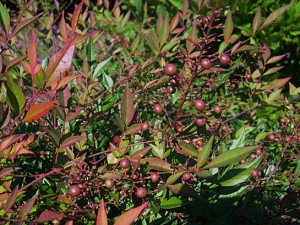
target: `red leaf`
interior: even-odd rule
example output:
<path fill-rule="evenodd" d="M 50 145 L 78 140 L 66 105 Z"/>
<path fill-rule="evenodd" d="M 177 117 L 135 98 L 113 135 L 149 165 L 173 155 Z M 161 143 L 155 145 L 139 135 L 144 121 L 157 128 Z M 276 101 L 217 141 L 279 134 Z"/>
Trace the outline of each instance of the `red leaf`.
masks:
<path fill-rule="evenodd" d="M 60 149 L 65 148 L 72 145 L 77 142 L 85 138 L 85 136 L 73 136 L 66 138 L 62 143 L 60 147 Z"/>
<path fill-rule="evenodd" d="M 15 204 L 18 192 L 18 185 L 17 185 L 13 192 L 10 194 L 8 198 L 5 206 L 5 210 L 6 212 L 10 211 L 10 210 L 14 204 Z"/>
<path fill-rule="evenodd" d="M 121 104 L 121 118 L 126 125 L 127 126 L 129 125 L 133 118 L 134 114 L 134 105 L 133 101 L 132 96 L 129 89 L 128 82 L 124 91 L 124 92 Z"/>
<path fill-rule="evenodd" d="M 150 158 L 146 158 L 141 161 L 142 163 L 146 163 L 149 168 L 160 171 L 165 172 L 170 172 L 172 171 L 171 166 L 173 166 L 166 161 L 162 159 L 154 157 L 148 157 Z"/>
<path fill-rule="evenodd" d="M 15 36 L 15 35 L 25 27 L 28 25 L 36 19 L 41 15 L 43 14 L 43 12 L 38 15 L 33 17 L 31 17 L 31 18 L 20 21 L 15 28 L 10 36 L 11 38 Z"/>
<path fill-rule="evenodd" d="M 79 17 L 82 7 L 83 3 L 83 0 L 75 9 L 72 17 L 72 22 L 71 22 L 72 24 L 71 37 L 72 39 L 75 32 Z"/>
<path fill-rule="evenodd" d="M 61 20 L 59 27 L 59 30 L 61 35 L 65 42 L 66 43 L 68 43 L 68 34 L 66 25 L 64 17 L 64 11 L 62 11 L 62 15 Z"/>
<path fill-rule="evenodd" d="M 98 210 L 96 225 L 108 225 L 108 220 L 107 215 L 105 210 L 103 198 L 101 200 L 100 206 Z"/>
<path fill-rule="evenodd" d="M 29 74 L 33 75 L 34 69 L 35 69 L 37 56 L 36 51 L 36 41 L 35 43 L 36 34 L 33 32 L 30 43 L 29 42 L 27 53 L 29 62 L 30 62 L 31 73 Z"/>
<path fill-rule="evenodd" d="M 97 32 L 92 32 L 94 33 L 90 33 L 81 35 L 77 35 L 71 42 L 71 44 L 75 45 L 83 41 L 84 41 L 90 37 Z"/>
<path fill-rule="evenodd" d="M 24 134 L 15 134 L 17 135 L 12 135 L 3 140 L 0 144 L 0 152 L 1 152 L 6 149 L 11 145 L 23 138 L 26 135 Z"/>
<path fill-rule="evenodd" d="M 66 217 L 63 214 L 54 212 L 55 211 L 46 210 L 44 211 L 43 211 L 37 220 L 37 222 L 42 223 L 54 220 L 55 219 Z"/>
<path fill-rule="evenodd" d="M 140 206 L 132 209 L 124 213 L 119 217 L 117 219 L 114 224 L 115 225 L 131 225 L 141 214 L 148 205 L 148 201 Z"/>
<path fill-rule="evenodd" d="M 33 207 L 34 204 L 38 196 L 38 194 L 35 195 L 24 205 L 23 206 L 20 210 L 21 216 L 21 220 L 24 220 L 26 217 L 30 212 Z"/>
<path fill-rule="evenodd" d="M 6 67 L 5 72 L 7 72 L 10 68 L 14 66 L 18 63 L 23 60 L 28 56 L 25 55 L 23 56 L 19 56 L 16 58 L 8 62 L 7 66 Z"/>
<path fill-rule="evenodd" d="M 4 168 L 4 169 L 0 171 L 0 178 L 10 174 L 14 171 L 19 170 L 17 169 L 22 169 L 18 167 L 15 168 L 9 167 L 8 168 Z"/>
<path fill-rule="evenodd" d="M 50 91 L 52 91 L 57 90 L 63 87 L 73 80 L 77 78 L 78 77 L 80 77 L 80 75 L 76 75 L 78 76 L 69 76 L 65 77 L 60 81 L 59 82 L 56 87 L 53 87 L 55 88 Z"/>
<path fill-rule="evenodd" d="M 23 61 L 21 61 L 21 64 L 26 73 L 31 74 L 31 69 L 29 64 Z"/>
<path fill-rule="evenodd" d="M 52 102 L 47 102 L 35 104 L 31 106 L 27 112 L 25 118 L 21 121 L 26 122 L 32 122 L 39 119 L 45 115 L 54 107 L 55 103 L 55 101 L 50 101 Z"/>

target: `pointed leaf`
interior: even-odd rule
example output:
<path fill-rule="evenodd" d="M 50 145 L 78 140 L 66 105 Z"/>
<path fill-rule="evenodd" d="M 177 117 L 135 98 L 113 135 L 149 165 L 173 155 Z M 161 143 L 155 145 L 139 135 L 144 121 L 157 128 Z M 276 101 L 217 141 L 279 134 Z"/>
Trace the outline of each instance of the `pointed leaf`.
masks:
<path fill-rule="evenodd" d="M 21 169 L 18 167 L 15 168 L 11 167 L 7 167 L 9 168 L 4 168 L 4 169 L 0 171 L 0 178 L 3 177 L 4 177 L 10 174 L 15 171 Z"/>
<path fill-rule="evenodd" d="M 73 40 L 72 38 L 71 44 L 75 45 L 80 43 L 86 40 L 91 37 L 91 36 L 95 34 L 95 32 L 93 33 L 85 33 L 87 34 L 77 35 Z"/>
<path fill-rule="evenodd" d="M 13 144 L 21 139 L 26 135 L 24 134 L 14 134 L 16 135 L 12 135 L 6 138 L 2 141 L 1 140 L 0 147 L 0 152 L 1 152 L 6 149 Z"/>
<path fill-rule="evenodd" d="M 26 55 L 22 56 L 19 56 L 16 58 L 8 62 L 7 66 L 6 67 L 5 72 L 6 72 L 12 67 L 19 63 L 19 62 L 23 60 L 28 56 Z"/>
<path fill-rule="evenodd" d="M 161 48 L 166 42 L 169 36 L 170 29 L 169 22 L 169 15 L 170 14 L 166 13 L 161 29 L 159 34 L 158 32 L 160 44 Z"/>
<path fill-rule="evenodd" d="M 281 88 L 287 83 L 288 83 L 291 78 L 292 77 L 287 77 L 289 78 L 276 79 L 271 82 L 268 84 L 262 87 L 262 89 L 267 90 L 271 90 L 275 88 Z"/>
<path fill-rule="evenodd" d="M 130 92 L 128 83 L 127 83 L 125 88 L 121 104 L 121 118 L 126 125 L 127 126 L 129 125 L 133 118 L 134 114 L 134 106 L 133 102 L 132 95 Z"/>
<path fill-rule="evenodd" d="M 27 112 L 25 118 L 21 121 L 26 122 L 30 122 L 28 123 L 35 121 L 39 119 L 45 115 L 54 107 L 55 103 L 55 101 L 51 101 L 51 102 L 38 103 L 31 106 Z"/>
<path fill-rule="evenodd" d="M 55 90 L 57 90 L 63 87 L 69 83 L 73 80 L 79 77 L 82 77 L 79 75 L 75 75 L 77 76 L 69 76 L 65 77 L 61 80 L 59 82 L 57 85 L 52 91 Z"/>
<path fill-rule="evenodd" d="M 76 30 L 76 27 L 78 23 L 78 21 L 82 7 L 83 3 L 83 1 L 81 1 L 81 2 L 75 9 L 72 15 L 72 19 L 71 24 L 72 28 L 71 33 L 71 38 L 73 38 L 73 36 Z"/>
<path fill-rule="evenodd" d="M 33 32 L 30 43 L 29 43 L 27 52 L 28 58 L 30 65 L 31 73 L 29 74 L 34 75 L 32 74 L 37 63 L 36 61 L 37 59 L 36 44 L 35 40 L 36 36 L 37 35 Z"/>
<path fill-rule="evenodd" d="M 283 97 L 282 95 L 281 97 L 281 93 L 282 89 L 278 89 L 280 90 L 277 90 L 272 93 L 271 93 L 266 102 L 269 104 L 271 104 L 275 101 Z"/>
<path fill-rule="evenodd" d="M 212 136 L 202 150 L 199 152 L 197 160 L 197 168 L 200 168 L 207 160 L 211 151 L 214 138 L 214 136 Z"/>
<path fill-rule="evenodd" d="M 217 168 L 226 166 L 237 162 L 249 155 L 257 146 L 248 146 L 246 147 L 241 147 L 231 150 L 224 152 L 219 155 L 215 158 L 208 164 L 204 167 L 204 169 L 211 168 Z"/>
<path fill-rule="evenodd" d="M 68 34 L 66 25 L 64 17 L 64 11 L 62 11 L 61 21 L 59 25 L 59 30 L 62 37 L 66 44 L 67 42 L 68 44 Z"/>
<path fill-rule="evenodd" d="M 194 146 L 185 142 L 179 142 L 178 145 L 180 146 L 176 147 L 176 151 L 187 156 L 190 156 L 197 157 L 199 152 L 197 150 Z"/>
<path fill-rule="evenodd" d="M 64 214 L 53 212 L 55 211 L 46 210 L 42 212 L 39 217 L 38 216 L 37 222 L 42 223 L 43 223 L 54 220 L 55 219 L 57 219 L 65 217 Z"/>
<path fill-rule="evenodd" d="M 141 129 L 141 123 L 136 123 L 134 124 L 127 128 L 127 129 L 124 133 L 124 135 L 134 134 L 138 133 Z"/>
<path fill-rule="evenodd" d="M 261 24 L 261 10 L 259 5 L 255 16 L 252 23 L 253 32 L 253 36 L 255 35 L 257 30 Z"/>
<path fill-rule="evenodd" d="M 195 189 L 192 188 L 187 185 L 188 184 L 182 183 L 178 183 L 173 185 L 170 185 L 166 186 L 169 188 L 171 192 L 177 195 L 181 195 L 183 196 L 195 198 L 199 198 L 199 196 Z"/>
<path fill-rule="evenodd" d="M 196 23 L 194 23 L 192 28 L 189 34 L 187 39 L 186 40 L 186 47 L 189 54 L 192 53 L 192 52 L 195 48 L 196 47 L 194 43 L 197 41 L 197 28 L 198 30 Z"/>
<path fill-rule="evenodd" d="M 104 205 L 104 202 L 103 197 L 101 200 L 100 207 L 99 207 L 97 216 L 96 225 L 108 225 L 108 220 Z"/>
<path fill-rule="evenodd" d="M 148 157 L 150 158 L 143 159 L 142 158 L 141 163 L 146 163 L 147 166 L 152 169 L 164 172 L 170 172 L 172 171 L 171 166 L 168 162 L 162 159 L 153 157 Z"/>
<path fill-rule="evenodd" d="M 168 185 L 175 183 L 184 173 L 184 171 L 183 171 L 176 173 L 168 177 L 167 181 L 166 182 L 167 186 Z"/>
<path fill-rule="evenodd" d="M 267 70 L 263 75 L 264 76 L 275 73 L 282 69 L 283 68 L 285 67 L 283 66 L 277 66 L 279 67 L 274 67 Z"/>
<path fill-rule="evenodd" d="M 26 204 L 24 204 L 20 210 L 21 218 L 21 220 L 24 220 L 30 212 L 33 207 L 36 200 L 38 196 L 38 194 L 34 195 Z"/>
<path fill-rule="evenodd" d="M 16 84 L 12 77 L 8 74 L 7 75 L 7 94 L 6 98 L 9 105 L 14 113 L 18 114 L 21 112 L 25 105 L 26 101 L 25 95 L 24 94 L 20 87 Z"/>
<path fill-rule="evenodd" d="M 0 1 L 0 24 L 2 27 L 5 33 L 8 34 L 10 26 L 10 18 L 8 13 L 6 9 Z"/>
<path fill-rule="evenodd" d="M 148 202 L 144 203 L 142 205 L 127 211 L 128 212 L 123 213 L 122 215 L 118 217 L 114 224 L 115 225 L 131 225 L 135 220 L 139 218 L 139 217 L 147 206 L 148 206 Z"/>
<path fill-rule="evenodd" d="M 275 63 L 279 61 L 285 57 L 287 55 L 285 54 L 281 55 L 272 57 L 269 59 L 268 60 L 266 64 L 270 64 Z"/>
<path fill-rule="evenodd" d="M 224 41 L 226 44 L 229 43 L 229 40 L 232 34 L 233 30 L 233 26 L 234 26 L 232 18 L 232 13 L 229 9 L 228 12 L 225 22 L 223 31 L 224 37 Z"/>
<path fill-rule="evenodd" d="M 72 136 L 67 138 L 61 143 L 60 148 L 61 149 L 68 147 L 85 138 L 87 137 L 83 136 Z"/>
<path fill-rule="evenodd" d="M 287 10 L 292 4 L 288 4 L 288 5 L 282 7 L 276 10 L 269 15 L 264 22 L 262 26 L 263 27 L 268 26 L 270 24 L 277 18 Z"/>
<path fill-rule="evenodd" d="M 183 205 L 183 201 L 182 200 L 177 198 L 177 197 L 172 196 L 171 198 L 167 199 L 165 199 L 161 202 L 160 207 L 163 209 L 171 209 L 181 207 Z"/>
<path fill-rule="evenodd" d="M 18 185 L 17 185 L 13 192 L 10 194 L 8 198 L 6 203 L 5 210 L 7 212 L 12 208 L 16 201 L 17 196 L 18 192 Z"/>
<path fill-rule="evenodd" d="M 15 28 L 10 36 L 11 38 L 13 37 L 25 27 L 35 20 L 41 15 L 44 13 L 40 13 L 40 14 L 31 18 L 20 21 L 17 25 L 16 28 Z"/>

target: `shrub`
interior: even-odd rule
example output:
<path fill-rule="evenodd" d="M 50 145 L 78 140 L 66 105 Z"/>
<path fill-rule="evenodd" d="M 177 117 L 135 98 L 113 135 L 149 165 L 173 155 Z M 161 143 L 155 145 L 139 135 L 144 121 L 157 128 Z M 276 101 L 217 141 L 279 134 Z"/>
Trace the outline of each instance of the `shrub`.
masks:
<path fill-rule="evenodd" d="M 298 129 L 300 105 L 297 101 L 300 90 L 290 83 L 288 78 L 278 78 L 277 73 L 282 67 L 274 65 L 286 55 L 272 56 L 267 45 L 257 45 L 251 42 L 251 37 L 237 37 L 234 33 L 234 16 L 228 7 L 221 7 L 218 1 L 190 4 L 185 0 L 180 11 L 173 16 L 160 9 L 156 18 L 149 17 L 147 12 L 153 10 L 146 2 L 137 1 L 137 11 L 126 11 L 126 5 L 118 4 L 111 6 L 107 0 L 96 4 L 85 0 L 74 7 L 74 12 L 65 12 L 57 0 L 45 14 L 37 14 L 49 3 L 33 1 L 25 5 L 20 4 L 19 20 L 14 22 L 7 9 L 0 3 L 2 35 L 1 55 L 4 66 L 1 81 L 1 137 L 0 148 L 1 166 L 0 215 L 5 224 L 28 222 L 38 223 L 67 224 L 130 224 L 137 220 L 139 224 L 260 224 L 291 223 L 296 221 L 298 212 L 296 206 L 299 202 L 299 178 L 300 162 L 297 156 L 300 137 Z M 264 19 L 258 10 L 252 22 L 253 36 L 275 21 L 289 6 L 282 6 Z"/>

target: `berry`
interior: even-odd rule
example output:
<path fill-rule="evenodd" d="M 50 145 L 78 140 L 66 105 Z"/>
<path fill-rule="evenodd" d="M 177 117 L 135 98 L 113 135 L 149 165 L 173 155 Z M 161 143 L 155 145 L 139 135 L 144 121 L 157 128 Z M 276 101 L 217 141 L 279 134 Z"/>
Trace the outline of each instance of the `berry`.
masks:
<path fill-rule="evenodd" d="M 168 94 L 174 94 L 176 92 L 176 88 L 171 85 L 172 86 L 169 86 L 165 88 L 165 92 Z"/>
<path fill-rule="evenodd" d="M 258 170 L 254 170 L 253 172 L 252 170 L 251 176 L 254 177 L 258 177 L 259 175 L 259 171 Z"/>
<path fill-rule="evenodd" d="M 222 112 L 222 107 L 217 105 L 214 107 L 214 112 L 217 114 L 221 114 Z"/>
<path fill-rule="evenodd" d="M 114 185 L 114 181 L 111 179 L 107 179 L 105 182 L 105 187 L 109 189 L 113 187 Z"/>
<path fill-rule="evenodd" d="M 175 87 L 179 86 L 179 84 L 177 80 L 173 78 L 169 80 L 170 85 Z"/>
<path fill-rule="evenodd" d="M 210 60 L 207 58 L 203 58 L 200 63 L 202 68 L 206 70 L 210 69 L 212 67 L 212 63 L 211 60 Z"/>
<path fill-rule="evenodd" d="M 118 42 L 122 41 L 121 40 L 121 36 L 120 35 L 116 35 L 115 37 L 115 41 Z"/>
<path fill-rule="evenodd" d="M 280 123 L 284 123 L 282 124 L 286 123 L 286 119 L 284 118 L 280 118 L 279 122 L 280 120 Z"/>
<path fill-rule="evenodd" d="M 230 61 L 230 59 L 228 55 L 224 53 L 219 57 L 219 60 L 220 64 L 225 66 L 229 65 Z"/>
<path fill-rule="evenodd" d="M 168 76 L 172 76 L 176 74 L 177 73 L 177 69 L 175 65 L 170 63 L 171 64 L 167 64 L 164 68 L 164 73 Z"/>
<path fill-rule="evenodd" d="M 158 182 L 160 177 L 158 173 L 152 173 L 150 177 L 152 182 L 154 183 Z"/>
<path fill-rule="evenodd" d="M 256 154 L 252 154 L 254 153 L 250 154 L 250 158 L 253 159 L 257 158 L 256 157 Z"/>
<path fill-rule="evenodd" d="M 130 164 L 129 160 L 125 159 L 124 159 L 120 161 L 120 166 L 124 169 L 128 168 L 130 165 Z"/>
<path fill-rule="evenodd" d="M 196 110 L 200 111 L 204 111 L 206 107 L 206 103 L 202 100 L 196 100 L 194 103 L 194 108 L 195 106 Z"/>
<path fill-rule="evenodd" d="M 73 185 L 71 186 L 70 186 L 68 190 L 68 194 L 73 197 L 75 197 L 79 196 L 81 191 L 78 185 Z"/>
<path fill-rule="evenodd" d="M 273 134 L 268 134 L 268 136 L 267 136 L 270 141 L 274 141 L 275 139 L 275 135 Z"/>
<path fill-rule="evenodd" d="M 261 154 L 261 149 L 260 148 L 256 148 L 255 150 L 257 155 L 260 154 Z"/>
<path fill-rule="evenodd" d="M 241 162 L 239 163 L 244 164 L 245 163 L 245 159 L 243 159 L 239 161 Z"/>
<path fill-rule="evenodd" d="M 292 138 L 291 136 L 286 136 L 284 139 L 285 142 L 287 143 L 291 142 Z"/>
<path fill-rule="evenodd" d="M 206 122 L 206 118 L 202 117 L 198 117 L 196 120 L 196 123 L 197 125 L 202 127 L 205 126 Z"/>
<path fill-rule="evenodd" d="M 200 145 L 197 149 L 197 151 L 202 151 L 204 147 L 205 146 Z"/>
<path fill-rule="evenodd" d="M 144 198 L 147 194 L 147 190 L 145 188 L 141 187 L 142 188 L 138 188 L 136 192 L 136 195 L 140 198 Z"/>
<path fill-rule="evenodd" d="M 153 106 L 153 111 L 157 114 L 161 114 L 163 110 L 161 106 L 162 105 L 156 104 Z"/>
<path fill-rule="evenodd" d="M 60 220 L 58 219 L 53 219 L 52 222 L 53 225 L 59 225 L 60 224 Z"/>
<path fill-rule="evenodd" d="M 146 122 L 145 122 L 141 124 L 141 130 L 143 131 L 147 131 L 149 128 L 149 124 Z"/>
<path fill-rule="evenodd" d="M 180 126 L 178 126 L 177 125 L 176 130 L 178 133 L 182 133 L 183 132 L 183 128 Z"/>
<path fill-rule="evenodd" d="M 184 173 L 182 177 L 182 178 L 184 181 L 188 181 L 191 180 L 191 176 L 190 173 Z"/>

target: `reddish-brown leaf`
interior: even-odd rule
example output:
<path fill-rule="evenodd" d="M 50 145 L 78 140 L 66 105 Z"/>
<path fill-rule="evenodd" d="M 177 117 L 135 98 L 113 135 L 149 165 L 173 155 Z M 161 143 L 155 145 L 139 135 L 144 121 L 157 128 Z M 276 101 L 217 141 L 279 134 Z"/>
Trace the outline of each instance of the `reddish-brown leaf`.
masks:
<path fill-rule="evenodd" d="M 59 27 L 59 30 L 61 35 L 65 42 L 66 43 L 68 43 L 68 34 L 66 25 L 64 17 L 64 11 L 62 11 L 62 15 L 61 20 Z"/>
<path fill-rule="evenodd" d="M 97 216 L 96 225 L 108 225 L 108 220 L 104 205 L 104 202 L 103 197 L 101 200 L 100 207 L 99 207 Z"/>
<path fill-rule="evenodd" d="M 8 212 L 12 207 L 15 203 L 17 197 L 18 191 L 18 185 L 17 185 L 13 192 L 10 194 L 7 200 L 5 207 L 5 211 Z"/>
<path fill-rule="evenodd" d="M 21 64 L 26 73 L 31 74 L 31 69 L 29 64 L 23 61 L 21 61 Z"/>
<path fill-rule="evenodd" d="M 62 142 L 62 143 L 60 147 L 60 149 L 68 147 L 85 138 L 87 137 L 83 136 L 72 136 L 67 138 Z"/>
<path fill-rule="evenodd" d="M 253 32 L 253 36 L 255 35 L 257 30 L 261 24 L 261 10 L 259 5 L 255 16 L 252 23 Z"/>
<path fill-rule="evenodd" d="M 0 171 L 0 178 L 8 175 L 12 173 L 12 172 L 17 170 L 21 168 L 18 167 L 14 168 L 10 167 L 6 168 L 4 168 L 4 169 Z"/>
<path fill-rule="evenodd" d="M 92 32 L 94 33 L 89 33 L 81 35 L 77 35 L 71 42 L 71 44 L 75 45 L 79 43 L 84 41 L 90 37 L 97 32 Z"/>
<path fill-rule="evenodd" d="M 23 55 L 25 56 L 19 56 L 16 58 L 8 62 L 7 66 L 6 67 L 5 72 L 7 72 L 10 68 L 14 66 L 18 63 L 25 59 L 27 56 L 28 55 Z"/>
<path fill-rule="evenodd" d="M 72 28 L 71 33 L 71 38 L 73 38 L 73 36 L 76 30 L 76 28 L 80 14 L 82 8 L 83 2 L 82 0 L 81 3 L 76 7 L 72 16 L 72 20 L 71 24 Z"/>
<path fill-rule="evenodd" d="M 33 32 L 30 43 L 29 43 L 27 52 L 28 58 L 30 64 L 31 72 L 30 74 L 33 75 L 34 70 L 36 65 L 37 56 L 36 49 L 36 41 L 35 43 L 36 34 Z"/>
<path fill-rule="evenodd" d="M 134 115 L 134 105 L 131 93 L 130 92 L 128 83 L 127 82 L 125 89 L 122 100 L 121 105 L 121 118 L 124 123 L 128 126 L 132 120 Z"/>
<path fill-rule="evenodd" d="M 138 123 L 134 124 L 129 127 L 128 128 L 124 133 L 124 135 L 133 134 L 137 133 L 141 130 L 140 126 L 141 128 L 141 123 Z"/>
<path fill-rule="evenodd" d="M 148 205 L 148 202 L 147 202 L 143 204 L 142 205 L 132 209 L 124 213 L 119 217 L 117 219 L 114 224 L 115 225 L 131 225 L 141 214 Z"/>
<path fill-rule="evenodd" d="M 44 13 L 40 13 L 39 15 L 32 17 L 31 18 L 20 21 L 15 28 L 10 36 L 11 38 L 13 37 L 25 27 L 28 25 L 36 19 L 41 15 Z"/>
<path fill-rule="evenodd" d="M 225 43 L 229 43 L 229 40 L 232 34 L 233 30 L 233 26 L 234 26 L 232 18 L 232 14 L 230 10 L 228 10 L 228 12 L 224 26 L 223 32 L 224 36 L 224 39 Z"/>
<path fill-rule="evenodd" d="M 27 112 L 25 118 L 21 121 L 26 122 L 32 122 L 39 119 L 45 115 L 54 107 L 55 103 L 55 101 L 49 101 L 51 102 L 38 103 L 31 106 Z"/>
<path fill-rule="evenodd" d="M 37 222 L 42 223 L 43 223 L 54 220 L 55 219 L 66 217 L 63 214 L 54 212 L 55 211 L 46 210 L 44 211 L 43 211 L 39 217 L 38 216 Z"/>
<path fill-rule="evenodd" d="M 33 207 L 36 200 L 38 196 L 38 194 L 35 195 L 24 205 L 23 206 L 20 210 L 21 216 L 21 220 L 24 220 L 26 217 L 30 212 Z"/>
<path fill-rule="evenodd" d="M 146 163 L 149 168 L 164 172 L 170 172 L 172 171 L 171 166 L 171 164 L 170 164 L 166 161 L 162 159 L 154 157 L 150 157 L 145 159 L 144 159 L 140 162 L 145 163 Z"/>
<path fill-rule="evenodd" d="M 13 144 L 21 139 L 26 135 L 24 134 L 15 134 L 17 135 L 12 135 L 4 139 L 0 144 L 0 152 L 1 152 L 6 149 Z"/>
<path fill-rule="evenodd" d="M 77 76 L 69 76 L 65 77 L 61 80 L 59 82 L 55 88 L 51 90 L 54 91 L 52 90 L 57 90 L 63 87 L 73 80 L 81 76 L 79 75 L 75 75 Z"/>

